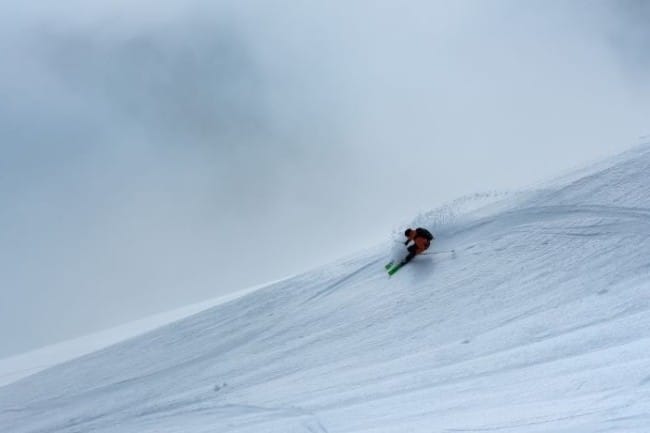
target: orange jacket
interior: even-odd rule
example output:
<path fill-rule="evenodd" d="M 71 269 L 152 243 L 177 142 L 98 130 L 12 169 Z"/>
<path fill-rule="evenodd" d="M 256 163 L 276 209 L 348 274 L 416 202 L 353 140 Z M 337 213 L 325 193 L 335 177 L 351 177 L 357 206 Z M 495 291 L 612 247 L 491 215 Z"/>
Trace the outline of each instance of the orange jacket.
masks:
<path fill-rule="evenodd" d="M 407 243 L 413 241 L 415 245 L 415 253 L 420 254 L 429 248 L 431 242 L 427 237 L 421 234 L 416 230 L 410 229 L 406 235 L 408 239 Z"/>

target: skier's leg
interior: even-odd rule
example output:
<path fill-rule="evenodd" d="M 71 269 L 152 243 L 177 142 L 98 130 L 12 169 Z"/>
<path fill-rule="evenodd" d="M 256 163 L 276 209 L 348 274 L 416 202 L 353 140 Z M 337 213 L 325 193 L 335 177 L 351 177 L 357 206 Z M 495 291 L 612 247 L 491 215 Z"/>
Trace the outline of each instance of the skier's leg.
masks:
<path fill-rule="evenodd" d="M 415 256 L 417 254 L 415 245 L 411 245 L 408 249 L 409 253 L 406 257 L 402 262 L 402 264 L 405 264 L 411 261 Z"/>

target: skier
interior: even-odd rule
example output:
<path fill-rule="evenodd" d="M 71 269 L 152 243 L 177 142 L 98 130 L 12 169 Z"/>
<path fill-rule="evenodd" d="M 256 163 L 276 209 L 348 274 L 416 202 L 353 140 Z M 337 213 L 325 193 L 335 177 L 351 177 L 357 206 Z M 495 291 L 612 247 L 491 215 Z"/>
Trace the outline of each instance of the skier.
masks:
<path fill-rule="evenodd" d="M 417 255 L 422 253 L 428 249 L 434 237 L 428 230 L 420 227 L 415 229 L 408 228 L 404 233 L 407 239 L 403 244 L 407 246 L 408 254 L 400 263 L 395 263 L 392 261 L 385 265 L 386 270 L 391 277 L 394 274 Z"/>
<path fill-rule="evenodd" d="M 404 234 L 408 239 L 403 243 L 408 246 L 407 249 L 409 253 L 405 259 L 401 263 L 402 266 L 410 261 L 417 255 L 422 253 L 428 249 L 431 243 L 431 241 L 435 239 L 433 235 L 426 229 L 419 227 L 415 229 L 408 228 Z"/>

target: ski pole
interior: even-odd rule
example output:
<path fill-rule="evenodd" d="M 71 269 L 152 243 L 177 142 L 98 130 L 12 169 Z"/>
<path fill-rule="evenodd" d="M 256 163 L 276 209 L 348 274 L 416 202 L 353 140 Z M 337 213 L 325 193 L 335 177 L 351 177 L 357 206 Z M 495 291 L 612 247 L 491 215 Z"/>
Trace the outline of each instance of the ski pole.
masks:
<path fill-rule="evenodd" d="M 455 254 L 455 250 L 452 249 L 450 250 L 435 251 L 422 253 L 421 255 L 426 255 L 445 254 Z"/>

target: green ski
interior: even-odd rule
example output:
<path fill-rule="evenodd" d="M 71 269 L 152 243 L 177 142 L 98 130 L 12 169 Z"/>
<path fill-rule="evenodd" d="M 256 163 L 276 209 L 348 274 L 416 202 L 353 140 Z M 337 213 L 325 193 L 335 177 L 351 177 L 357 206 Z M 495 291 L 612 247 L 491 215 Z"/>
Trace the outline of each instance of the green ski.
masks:
<path fill-rule="evenodd" d="M 395 274 L 399 269 L 404 266 L 404 263 L 394 264 L 391 263 L 389 268 L 387 268 L 388 275 L 391 276 Z"/>

